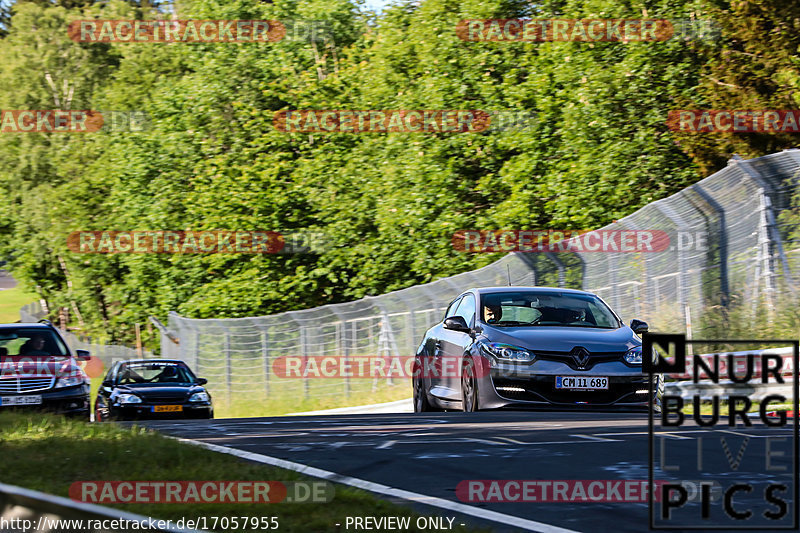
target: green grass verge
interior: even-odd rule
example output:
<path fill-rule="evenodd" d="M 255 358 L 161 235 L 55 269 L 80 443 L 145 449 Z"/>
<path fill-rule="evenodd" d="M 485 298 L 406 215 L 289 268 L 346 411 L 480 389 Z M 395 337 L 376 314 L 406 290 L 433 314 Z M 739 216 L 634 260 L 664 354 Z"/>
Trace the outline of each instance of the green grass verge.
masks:
<path fill-rule="evenodd" d="M 348 397 L 342 390 L 332 390 L 325 394 L 311 393 L 306 399 L 300 390 L 293 392 L 289 390 L 276 391 L 269 396 L 262 394 L 250 394 L 236 393 L 229 400 L 224 393 L 212 393 L 216 418 L 275 416 L 290 413 L 337 408 L 388 402 L 411 398 L 412 388 L 410 380 L 396 380 L 394 385 L 383 384 L 373 393 L 368 382 L 363 389 L 352 391 Z"/>
<path fill-rule="evenodd" d="M 0 475 L 3 482 L 66 497 L 71 484 L 77 481 L 102 480 L 150 480 L 169 481 L 192 480 L 307 481 L 314 480 L 293 472 L 250 462 L 176 441 L 140 427 L 125 428 L 112 424 L 93 424 L 40 413 L 2 412 L 0 416 L 0 448 L 5 459 Z M 405 506 L 389 503 L 363 491 L 338 485 L 333 500 L 327 503 L 231 504 L 131 504 L 110 506 L 131 512 L 176 521 L 181 518 L 224 516 L 277 517 L 280 532 L 339 532 L 346 516 L 409 516 L 413 526 L 418 515 Z M 457 527 L 458 531 L 489 531 Z M 412 528 L 407 531 L 422 531 Z"/>
<path fill-rule="evenodd" d="M 20 286 L 9 289 L 0 291 L 0 323 L 16 322 L 20 320 L 20 316 L 19 312 L 21 307 L 37 300 L 36 296 L 25 292 Z"/>
<path fill-rule="evenodd" d="M 230 418 L 276 416 L 292 413 L 389 402 L 410 398 L 412 393 L 410 380 L 396 381 L 394 385 L 382 384 L 377 391 L 366 390 L 354 391 L 348 396 L 343 393 L 314 396 L 303 398 L 301 394 L 292 394 L 287 391 L 282 391 L 271 396 L 237 393 L 229 401 L 224 393 L 212 393 L 216 418 Z M 91 397 L 93 410 L 98 390 L 103 378 L 96 377 L 91 379 Z"/>

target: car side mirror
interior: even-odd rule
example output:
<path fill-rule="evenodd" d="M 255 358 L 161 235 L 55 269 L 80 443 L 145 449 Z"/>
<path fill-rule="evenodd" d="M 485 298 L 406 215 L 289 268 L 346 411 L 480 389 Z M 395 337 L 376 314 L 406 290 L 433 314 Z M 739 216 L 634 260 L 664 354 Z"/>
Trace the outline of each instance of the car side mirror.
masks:
<path fill-rule="evenodd" d="M 77 350 L 76 351 L 76 358 L 79 360 L 86 361 L 92 358 L 89 351 L 85 350 L 79 350 L 81 349 Z"/>
<path fill-rule="evenodd" d="M 205 378 L 198 378 L 197 377 L 196 382 L 198 385 L 204 385 L 208 383 L 208 380 Z"/>
<path fill-rule="evenodd" d="M 112 387 L 113 385 L 112 381 L 110 380 L 104 380 L 101 384 L 102 387 Z"/>
<path fill-rule="evenodd" d="M 645 322 L 637 319 L 633 319 L 630 323 L 630 328 L 637 334 L 641 334 L 649 331 L 649 325 Z"/>
<path fill-rule="evenodd" d="M 463 332 L 467 333 L 471 331 L 464 318 L 460 316 L 453 316 L 445 319 L 443 324 L 445 329 Z"/>

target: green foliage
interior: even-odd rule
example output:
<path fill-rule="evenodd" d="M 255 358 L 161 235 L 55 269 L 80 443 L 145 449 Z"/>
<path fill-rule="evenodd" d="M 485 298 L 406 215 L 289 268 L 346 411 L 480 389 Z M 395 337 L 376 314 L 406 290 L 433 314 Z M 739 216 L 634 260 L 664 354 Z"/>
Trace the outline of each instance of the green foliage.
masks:
<path fill-rule="evenodd" d="M 338 302 L 422 283 L 486 265 L 497 256 L 462 254 L 451 247 L 451 235 L 459 229 L 587 229 L 602 226 L 696 181 L 701 175 L 728 157 L 727 145 L 677 136 L 666 128 L 667 111 L 688 103 L 734 106 L 740 100 L 717 98 L 707 76 L 726 67 L 724 51 L 734 43 L 770 58 L 771 77 L 790 95 L 797 71 L 788 52 L 795 38 L 786 33 L 780 43 L 757 42 L 757 32 L 732 24 L 724 41 L 712 45 L 674 40 L 654 43 L 512 43 L 460 41 L 454 30 L 460 19 L 529 16 L 575 18 L 684 18 L 741 13 L 741 3 L 658 1 L 616 3 L 605 0 L 545 2 L 532 6 L 513 0 L 431 0 L 397 3 L 375 18 L 348 0 L 278 0 L 274 2 L 196 0 L 180 4 L 179 18 L 324 20 L 331 32 L 315 42 L 287 39 L 277 43 L 215 44 L 77 44 L 66 38 L 67 21 L 83 18 L 158 18 L 157 8 L 117 1 L 71 7 L 18 3 L 0 54 L 0 107 L 7 109 L 54 108 L 53 91 L 44 76 L 48 71 L 59 88 L 65 79 L 74 86 L 72 109 L 143 109 L 152 119 L 150 130 L 137 133 L 0 135 L 0 233 L 16 277 L 41 287 L 53 308 L 76 302 L 91 332 L 106 331 L 116 340 L 131 340 L 133 323 L 174 310 L 193 317 L 232 317 L 266 314 Z M 74 230 L 263 230 L 323 232 L 323 250 L 314 253 L 266 255 L 97 255 L 72 253 L 66 249 L 66 236 Z M 302 134 L 277 132 L 272 123 L 275 111 L 290 109 L 467 109 L 529 111 L 537 119 L 526 127 L 477 133 Z M 759 68 L 742 55 L 736 67 L 749 74 Z M 768 22 L 776 17 L 764 11 L 745 11 Z"/>

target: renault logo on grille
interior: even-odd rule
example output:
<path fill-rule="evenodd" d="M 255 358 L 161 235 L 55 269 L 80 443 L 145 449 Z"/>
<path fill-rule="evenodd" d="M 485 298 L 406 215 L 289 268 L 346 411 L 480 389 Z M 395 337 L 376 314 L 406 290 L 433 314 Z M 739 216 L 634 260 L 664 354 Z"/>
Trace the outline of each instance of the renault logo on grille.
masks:
<path fill-rule="evenodd" d="M 590 358 L 589 353 L 585 348 L 581 347 L 576 347 L 571 351 L 571 355 L 576 364 L 579 369 L 584 369 Z"/>

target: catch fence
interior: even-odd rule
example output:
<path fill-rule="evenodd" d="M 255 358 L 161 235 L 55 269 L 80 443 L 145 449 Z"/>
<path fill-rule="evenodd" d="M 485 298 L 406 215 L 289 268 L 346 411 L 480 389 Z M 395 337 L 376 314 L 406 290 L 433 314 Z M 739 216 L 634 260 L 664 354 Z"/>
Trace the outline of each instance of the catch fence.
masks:
<path fill-rule="evenodd" d="M 667 198 L 652 203 L 602 229 L 664 231 L 670 238 L 670 247 L 660 252 L 616 252 L 510 253 L 486 267 L 417 286 L 351 302 L 267 316 L 232 319 L 194 319 L 170 313 L 167 327 L 162 326 L 161 355 L 184 360 L 200 375 L 209 379 L 212 391 L 231 400 L 261 398 L 290 401 L 308 397 L 340 399 L 343 405 L 352 394 L 370 395 L 389 387 L 399 387 L 410 394 L 407 380 L 339 376 L 317 380 L 316 376 L 287 377 L 275 372 L 275 360 L 288 354 L 309 360 L 327 356 L 347 361 L 369 356 L 391 361 L 414 354 L 425 330 L 440 320 L 449 302 L 467 288 L 513 284 L 581 288 L 599 294 L 626 322 L 635 317 L 649 322 L 654 330 L 691 333 L 692 323 L 698 324 L 711 309 L 728 307 L 733 302 L 748 302 L 754 314 L 759 308 L 775 314 L 779 294 L 793 296 L 800 271 L 800 246 L 794 212 L 800 174 L 800 150 L 788 150 L 752 160 L 732 159 L 726 168 Z"/>

